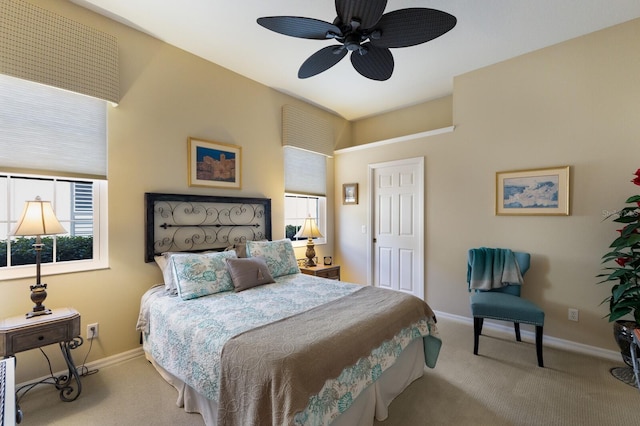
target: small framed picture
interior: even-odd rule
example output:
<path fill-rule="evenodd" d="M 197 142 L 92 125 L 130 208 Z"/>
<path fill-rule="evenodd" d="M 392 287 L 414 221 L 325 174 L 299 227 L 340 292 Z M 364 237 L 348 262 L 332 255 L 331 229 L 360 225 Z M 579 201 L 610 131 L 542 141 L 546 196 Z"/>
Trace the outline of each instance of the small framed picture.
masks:
<path fill-rule="evenodd" d="M 348 183 L 343 185 L 343 204 L 345 205 L 354 204 L 358 204 L 358 183 Z"/>
<path fill-rule="evenodd" d="M 332 257 L 330 256 L 325 256 L 324 259 L 324 265 L 328 266 L 331 265 L 332 265 Z"/>
<path fill-rule="evenodd" d="M 570 169 L 568 165 L 560 167 L 499 172 L 496 173 L 496 215 L 569 215 L 570 191 Z"/>
<path fill-rule="evenodd" d="M 189 186 L 196 186 L 226 188 L 237 189 L 241 189 L 241 147 L 233 145 L 193 138 L 188 138 L 188 171 L 189 169 L 188 182 Z"/>

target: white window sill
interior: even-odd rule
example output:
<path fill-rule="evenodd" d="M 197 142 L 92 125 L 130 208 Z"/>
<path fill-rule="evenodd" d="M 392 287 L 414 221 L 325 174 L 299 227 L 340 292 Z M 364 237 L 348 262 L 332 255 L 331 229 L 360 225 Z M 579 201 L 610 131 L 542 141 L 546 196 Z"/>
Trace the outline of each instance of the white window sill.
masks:
<path fill-rule="evenodd" d="M 108 269 L 109 265 L 107 261 L 85 260 L 81 260 L 70 262 L 64 262 L 57 264 L 41 264 L 41 278 L 48 276 L 79 272 L 83 272 L 104 269 Z M 2 270 L 0 276 L 0 281 L 27 278 L 36 278 L 36 264 L 29 265 L 25 265 L 12 267 L 6 270 Z"/>

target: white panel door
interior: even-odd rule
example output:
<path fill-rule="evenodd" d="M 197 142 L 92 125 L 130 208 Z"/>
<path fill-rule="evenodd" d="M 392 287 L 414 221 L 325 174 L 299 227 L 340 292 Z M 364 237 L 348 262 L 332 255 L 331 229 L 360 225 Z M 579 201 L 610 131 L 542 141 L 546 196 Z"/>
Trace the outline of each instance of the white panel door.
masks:
<path fill-rule="evenodd" d="M 370 259 L 372 265 L 373 285 L 409 293 L 424 299 L 423 236 L 423 158 L 410 159 L 370 165 L 371 211 L 372 247 Z"/>

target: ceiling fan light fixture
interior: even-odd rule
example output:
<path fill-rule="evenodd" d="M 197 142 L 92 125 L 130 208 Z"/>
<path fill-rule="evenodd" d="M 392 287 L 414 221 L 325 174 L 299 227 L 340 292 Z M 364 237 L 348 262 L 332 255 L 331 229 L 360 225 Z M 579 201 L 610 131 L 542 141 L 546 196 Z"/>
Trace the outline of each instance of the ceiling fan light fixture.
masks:
<path fill-rule="evenodd" d="M 355 51 L 360 49 L 360 43 L 362 39 L 360 35 L 356 33 L 349 33 L 351 34 L 347 35 L 344 41 L 344 45 L 347 49 L 349 51 Z"/>

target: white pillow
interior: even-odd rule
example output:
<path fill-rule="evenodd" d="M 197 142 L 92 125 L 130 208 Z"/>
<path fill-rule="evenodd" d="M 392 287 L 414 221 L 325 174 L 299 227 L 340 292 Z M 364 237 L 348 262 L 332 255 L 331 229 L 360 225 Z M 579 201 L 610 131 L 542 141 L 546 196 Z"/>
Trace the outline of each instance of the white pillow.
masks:
<path fill-rule="evenodd" d="M 167 261 L 166 256 L 165 258 L 164 254 L 160 254 L 162 255 L 158 255 L 154 256 L 155 263 L 156 263 L 159 268 L 160 268 L 162 273 L 164 274 L 164 270 L 166 269 Z"/>
<path fill-rule="evenodd" d="M 165 291 L 169 294 L 173 295 L 177 295 L 177 289 L 173 275 L 173 268 L 167 268 L 170 263 L 170 259 L 172 255 L 177 254 L 174 252 L 167 252 L 154 257 L 155 262 L 162 271 L 165 288 Z"/>

